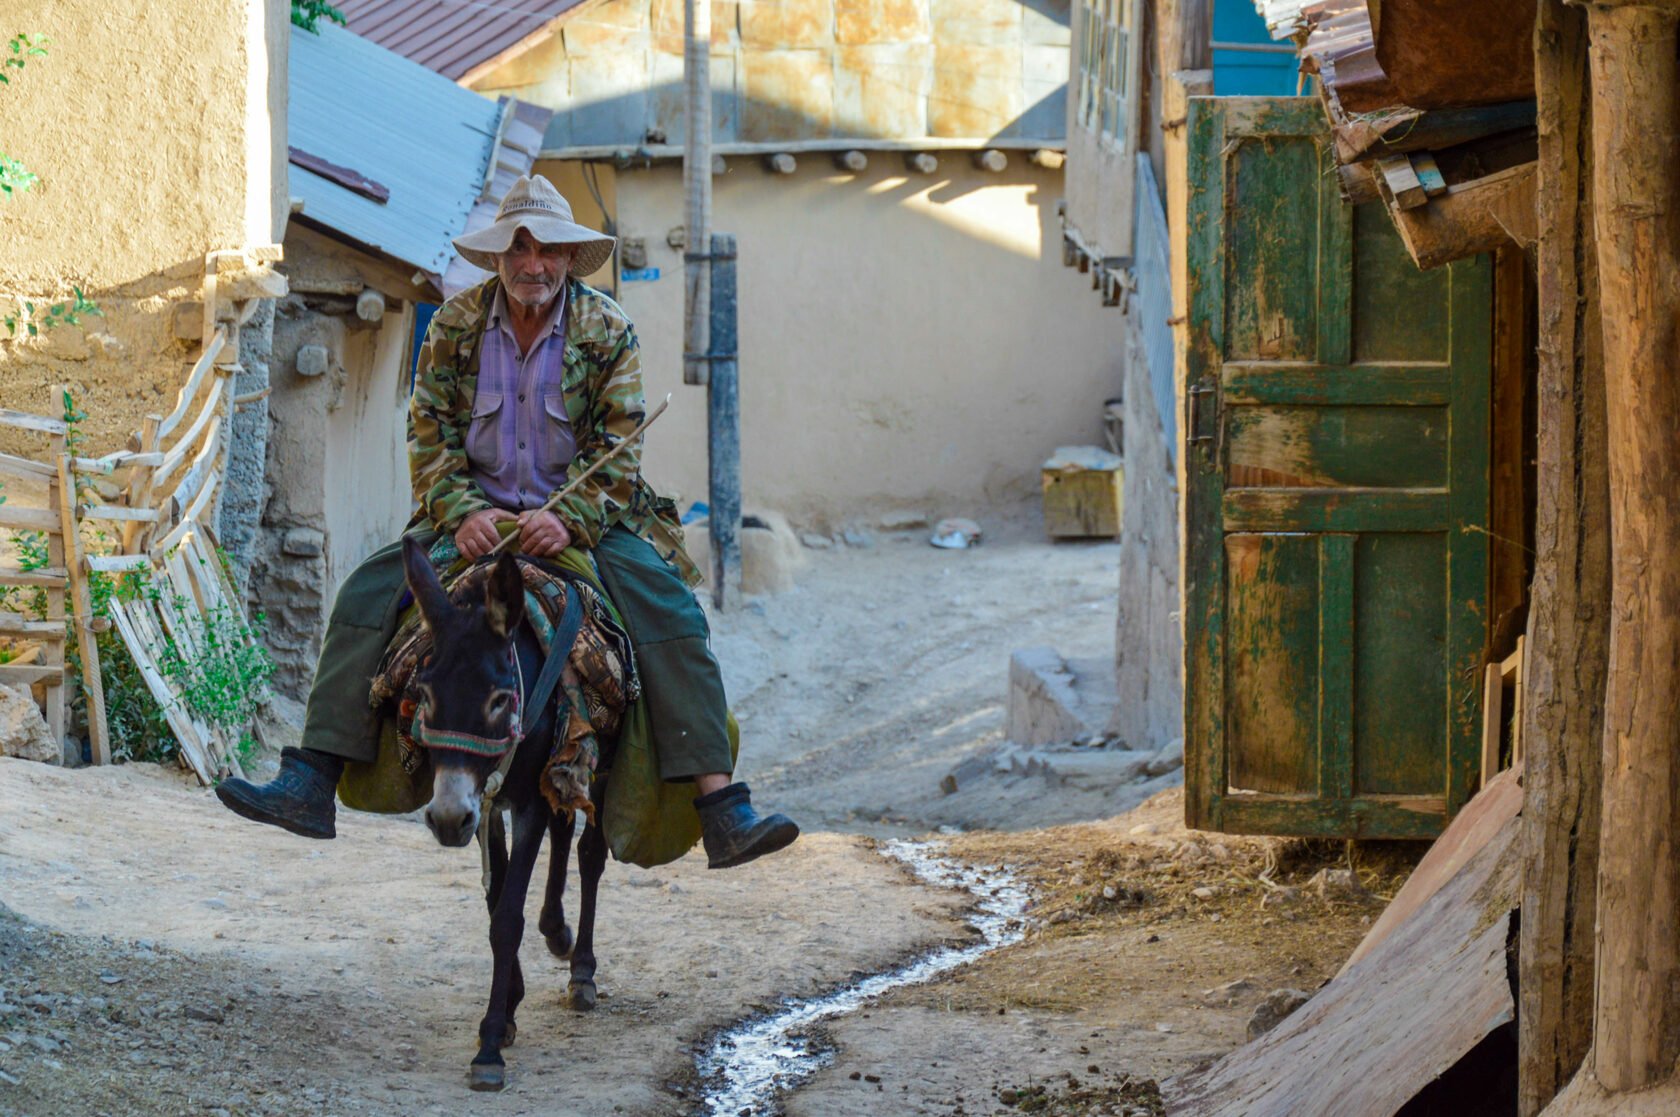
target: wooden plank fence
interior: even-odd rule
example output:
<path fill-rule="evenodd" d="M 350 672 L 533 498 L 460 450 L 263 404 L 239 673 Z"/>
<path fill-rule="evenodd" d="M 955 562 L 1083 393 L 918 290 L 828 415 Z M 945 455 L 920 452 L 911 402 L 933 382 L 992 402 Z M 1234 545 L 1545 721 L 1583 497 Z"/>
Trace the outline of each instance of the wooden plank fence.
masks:
<path fill-rule="evenodd" d="M 111 757 L 95 632 L 113 624 L 180 744 L 182 761 L 206 784 L 242 772 L 237 752 L 239 734 L 219 729 L 192 715 L 181 687 L 162 666 L 171 654 L 197 660 L 207 628 L 218 621 L 248 632 L 243 605 L 220 560 L 212 524 L 228 459 L 240 325 L 256 310 L 256 299 L 285 293 L 283 280 L 267 268 L 278 252 L 212 252 L 206 259 L 201 347 L 169 414 L 146 416 L 129 449 L 97 458 L 73 456 L 72 423 L 56 418 L 0 408 L 0 426 L 38 434 L 45 443 L 40 457 L 0 454 L 0 480 L 12 476 L 45 488 L 45 508 L 0 503 L 0 529 L 42 533 L 46 540 L 46 566 L 27 570 L 18 560 L 0 561 L 0 588 L 18 587 L 45 592 L 46 620 L 37 620 L 0 604 L 0 637 L 22 652 L 0 666 L 0 684 L 29 689 L 37 696 L 55 740 L 64 738 L 72 677 L 65 665 L 68 639 L 75 638 L 81 658 L 93 763 L 107 764 Z M 150 592 L 109 601 L 109 621 L 93 616 L 91 580 L 95 572 L 114 575 L 138 571 L 150 579 Z M 100 524 L 115 543 L 111 554 L 88 554 L 85 526 Z M 52 410 L 57 410 L 64 389 L 54 389 Z M 102 498 L 92 479 L 105 478 L 104 493 Z"/>

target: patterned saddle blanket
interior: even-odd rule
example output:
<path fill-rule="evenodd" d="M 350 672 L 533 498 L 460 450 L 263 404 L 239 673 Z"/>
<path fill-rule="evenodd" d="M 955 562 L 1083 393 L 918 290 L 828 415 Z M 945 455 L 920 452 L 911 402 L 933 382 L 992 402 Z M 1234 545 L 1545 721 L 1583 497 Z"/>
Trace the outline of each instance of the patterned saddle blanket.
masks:
<path fill-rule="evenodd" d="M 595 808 L 588 792 L 594 773 L 602 764 L 603 744 L 610 750 L 625 722 L 627 711 L 641 694 L 630 639 L 601 593 L 584 578 L 522 555 L 519 560 L 526 598 L 526 621 L 547 656 L 564 608 L 568 589 L 583 595 L 583 624 L 564 666 L 554 700 L 559 703 L 550 755 L 542 775 L 541 790 L 555 812 L 581 810 L 593 821 Z M 393 712 L 404 770 L 412 775 L 426 760 L 426 751 L 418 742 L 418 704 L 413 682 L 416 669 L 435 655 L 430 634 L 415 607 L 407 609 L 371 684 L 370 702 Z M 442 580 L 453 602 L 482 601 L 493 563 L 464 564 L 447 535 L 431 550 L 433 564 L 446 571 Z M 538 712 L 530 711 L 528 724 L 535 724 Z"/>

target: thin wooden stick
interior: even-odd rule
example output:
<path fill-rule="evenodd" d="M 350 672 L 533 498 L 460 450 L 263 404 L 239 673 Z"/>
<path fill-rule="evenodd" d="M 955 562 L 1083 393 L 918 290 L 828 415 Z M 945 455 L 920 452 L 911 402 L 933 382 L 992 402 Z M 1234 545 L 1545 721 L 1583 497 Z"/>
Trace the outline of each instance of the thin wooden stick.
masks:
<path fill-rule="evenodd" d="M 538 511 L 551 511 L 563 500 L 574 492 L 586 480 L 639 438 L 667 409 L 671 400 L 669 392 L 664 401 L 628 436 L 604 455 L 585 471 L 549 499 Z M 519 537 L 515 531 L 505 536 L 487 552 L 486 558 L 500 553 Z"/>

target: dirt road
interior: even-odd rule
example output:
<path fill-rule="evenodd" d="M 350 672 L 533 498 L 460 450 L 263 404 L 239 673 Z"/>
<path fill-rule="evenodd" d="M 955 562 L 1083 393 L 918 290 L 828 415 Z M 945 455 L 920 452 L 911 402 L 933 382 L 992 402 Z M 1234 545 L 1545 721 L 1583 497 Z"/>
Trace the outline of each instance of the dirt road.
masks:
<path fill-rule="evenodd" d="M 476 851 L 441 849 L 415 821 L 341 813 L 338 840 L 316 844 L 240 821 L 179 774 L 142 765 L 72 772 L 0 759 L 0 905 L 0 1034 L 0 1117 L 99 1114 L 687 1114 L 703 1111 L 694 1056 L 715 1031 L 789 997 L 813 996 L 946 943 L 971 941 L 963 897 L 917 884 L 867 836 L 956 826 L 1025 830 L 1056 806 L 1042 781 L 1013 788 L 1007 814 L 951 818 L 937 781 L 952 764 L 998 743 L 1010 649 L 1045 642 L 1072 654 L 1101 654 L 1113 631 L 1113 547 L 1052 547 L 1020 534 L 959 555 L 884 538 L 874 548 L 817 553 L 796 590 L 716 621 L 716 638 L 746 735 L 744 770 L 761 800 L 799 816 L 808 833 L 786 854 L 728 873 L 708 873 L 698 855 L 652 873 L 610 864 L 600 917 L 601 1007 L 585 1017 L 560 1007 L 566 976 L 531 932 L 524 954 L 530 988 L 503 1095 L 470 1095 L 464 1084 L 490 968 Z M 928 985 L 902 990 L 819 1029 L 833 1062 L 777 1104 L 798 1116 L 1004 1113 L 1025 1089 L 1100 1099 L 1065 1112 L 1151 1113 L 1129 1076 L 1158 1076 L 1235 1045 L 1256 999 L 1281 983 L 1313 988 L 1340 960 L 1378 900 L 1306 901 L 1285 913 L 1260 906 L 1261 845 L 1190 841 L 1171 798 L 1121 821 L 1035 833 L 950 837 L 956 852 L 974 862 L 1018 865 L 1039 891 L 1038 925 L 1024 942 Z M 1270 924 L 1287 919 L 1297 946 L 1278 951 Z M 1204 988 L 1241 978 L 1248 983 L 1209 1001 Z M 1227 900 L 1189 898 L 1202 880 Z M 1103 900 L 1115 880 L 1131 904 Z"/>

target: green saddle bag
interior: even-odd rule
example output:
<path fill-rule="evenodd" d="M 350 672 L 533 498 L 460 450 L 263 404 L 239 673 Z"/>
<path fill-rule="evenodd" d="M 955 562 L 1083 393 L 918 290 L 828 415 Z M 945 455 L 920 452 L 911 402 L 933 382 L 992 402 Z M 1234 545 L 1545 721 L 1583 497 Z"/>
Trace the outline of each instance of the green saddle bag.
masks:
<path fill-rule="evenodd" d="M 395 719 L 382 717 L 377 754 L 373 762 L 346 761 L 338 786 L 338 798 L 347 808 L 374 813 L 408 813 L 421 809 L 430 801 L 433 788 L 433 776 L 429 762 L 423 755 L 415 771 L 411 773 L 403 768 L 404 750 L 398 738 Z"/>

